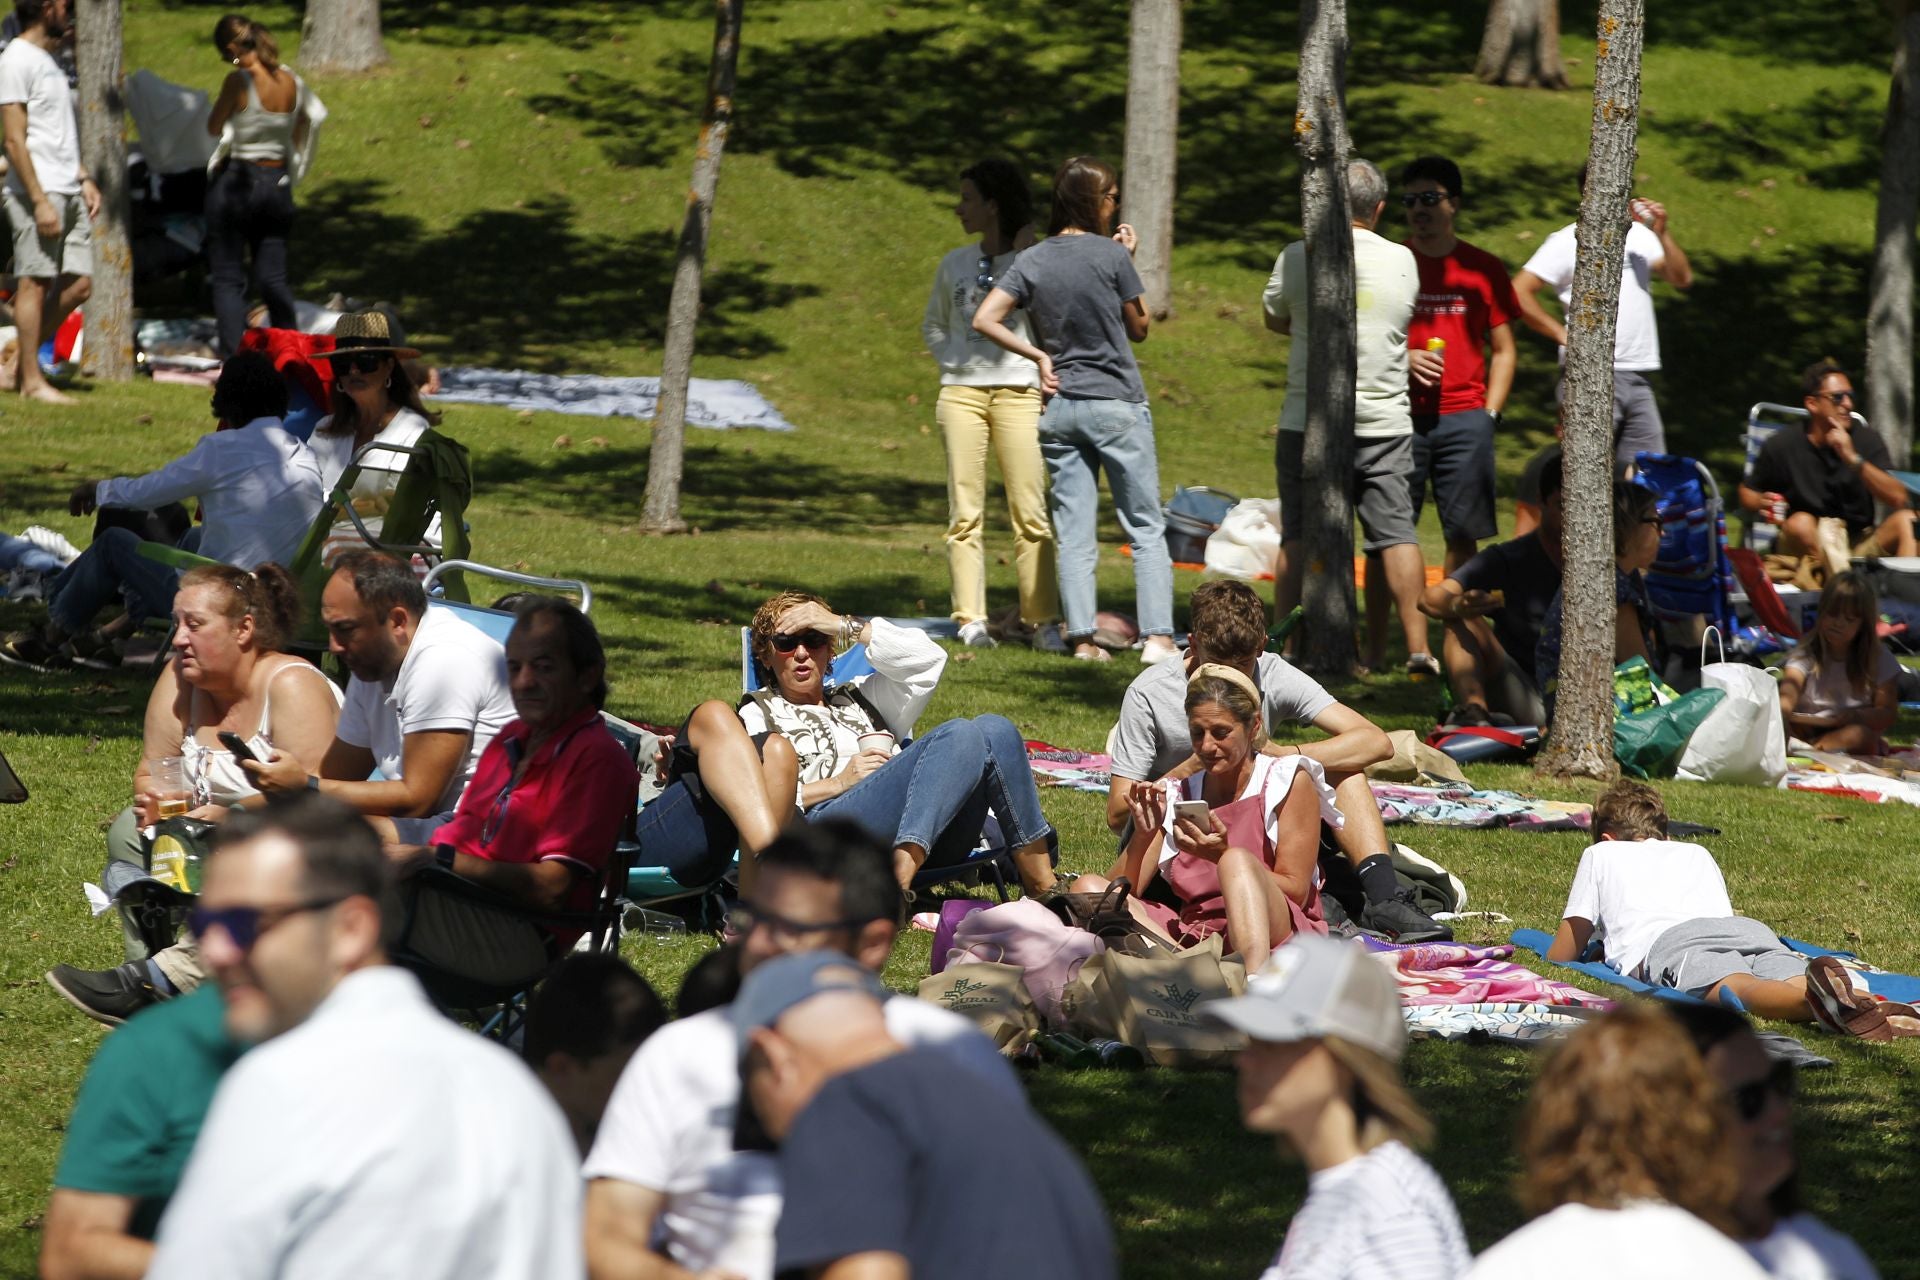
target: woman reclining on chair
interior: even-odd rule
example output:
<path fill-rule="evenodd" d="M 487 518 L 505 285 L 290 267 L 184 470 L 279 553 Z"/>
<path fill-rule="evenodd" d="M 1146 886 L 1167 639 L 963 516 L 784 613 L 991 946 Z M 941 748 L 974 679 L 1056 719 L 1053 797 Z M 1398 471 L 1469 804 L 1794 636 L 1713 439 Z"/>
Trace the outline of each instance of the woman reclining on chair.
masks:
<path fill-rule="evenodd" d="M 1135 784 L 1130 800 L 1134 831 L 1120 863 L 1131 885 L 1142 894 L 1160 873 L 1181 905 L 1178 910 L 1136 897 L 1129 903 L 1143 923 L 1175 946 L 1192 946 L 1223 932 L 1228 953 L 1239 952 L 1250 975 L 1262 969 L 1272 951 L 1302 931 L 1326 933 L 1317 868 L 1320 824 L 1344 825 L 1319 763 L 1298 753 L 1275 757 L 1260 752 L 1264 737 L 1259 692 L 1247 676 L 1232 667 L 1204 663 L 1189 680 L 1186 706 L 1194 750 L 1203 768 L 1183 780 Z M 1082 876 L 1074 882 L 1075 893 L 1104 891 L 1109 883 L 1101 876 Z M 1204 802 L 1209 811 L 1204 822 L 1183 815 L 1174 802 Z"/>
<path fill-rule="evenodd" d="M 1049 827 L 1042 813 L 1023 738 L 1011 722 L 997 714 L 948 721 L 907 743 L 938 683 L 946 662 L 945 652 L 925 633 L 877 619 L 865 621 L 837 615 L 816 595 L 788 590 L 762 604 L 751 625 L 751 652 L 766 687 L 743 698 L 738 715 L 756 740 L 773 733 L 786 737 L 799 761 L 798 804 L 809 822 L 832 815 L 854 821 L 894 848 L 896 876 L 905 890 L 923 865 L 936 868 L 962 863 L 977 846 L 991 807 L 1028 895 L 1037 896 L 1054 889 Z M 825 684 L 833 649 L 864 643 L 875 673 L 834 687 Z"/>
<path fill-rule="evenodd" d="M 143 754 L 132 778 L 133 803 L 114 820 L 107 833 L 109 891 L 148 868 L 147 842 L 140 832 L 160 820 L 164 809 L 187 804 L 186 816 L 217 822 L 230 806 L 260 795 L 232 752 L 221 744 L 220 733 L 239 734 L 254 754 L 265 759 L 275 747 L 295 757 L 307 771 L 317 771 L 335 732 L 340 693 L 315 666 L 279 649 L 293 631 L 298 611 L 296 588 L 286 570 L 268 562 L 250 572 L 222 564 L 198 567 L 183 573 L 174 599 L 171 659 L 162 670 L 146 706 Z M 181 942 L 152 956 L 133 909 L 122 903 L 127 964 L 97 973 L 59 965 L 47 976 L 60 993 L 95 1019 L 112 1025 L 157 1000 L 197 986 L 203 976 L 196 948 Z M 172 759 L 183 774 L 188 797 L 168 793 L 154 781 L 157 763 Z"/>

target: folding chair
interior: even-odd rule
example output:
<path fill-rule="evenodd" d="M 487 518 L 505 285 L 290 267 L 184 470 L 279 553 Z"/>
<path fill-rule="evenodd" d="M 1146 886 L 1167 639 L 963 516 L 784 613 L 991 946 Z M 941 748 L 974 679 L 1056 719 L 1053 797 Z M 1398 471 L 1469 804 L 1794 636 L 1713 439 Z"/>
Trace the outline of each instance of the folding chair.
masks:
<path fill-rule="evenodd" d="M 1675 656 L 1696 653 L 1705 626 L 1718 628 L 1728 648 L 1749 655 L 1782 647 L 1768 634 L 1740 624 L 1734 609 L 1734 579 L 1728 556 L 1723 500 L 1711 472 L 1695 459 L 1641 451 L 1634 460 L 1639 483 L 1659 494 L 1657 510 L 1662 524 L 1661 545 L 1654 564 L 1645 577 L 1657 624 Z"/>
<path fill-rule="evenodd" d="M 1741 483 L 1750 486 L 1753 468 L 1766 441 L 1784 426 L 1804 423 L 1810 415 L 1803 406 L 1791 406 L 1768 402 L 1759 402 L 1750 407 L 1744 434 L 1744 459 Z M 1745 547 L 1765 555 L 1778 538 L 1779 527 L 1755 513 L 1749 512 L 1745 515 L 1741 543 Z M 1892 473 L 1920 500 L 1920 473 L 1894 472 Z M 1866 420 L 1858 411 L 1850 414 L 1854 427 L 1867 426 Z"/>

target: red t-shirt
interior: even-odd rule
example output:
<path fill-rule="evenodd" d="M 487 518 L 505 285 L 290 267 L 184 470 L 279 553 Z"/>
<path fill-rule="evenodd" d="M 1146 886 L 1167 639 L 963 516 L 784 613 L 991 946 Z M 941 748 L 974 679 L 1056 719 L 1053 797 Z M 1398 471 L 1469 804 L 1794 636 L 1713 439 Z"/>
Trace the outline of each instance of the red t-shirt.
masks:
<path fill-rule="evenodd" d="M 1419 290 L 1407 337 L 1409 351 L 1424 350 L 1429 339 L 1438 337 L 1446 342 L 1444 375 L 1438 391 L 1410 382 L 1410 411 L 1415 415 L 1450 414 L 1484 408 L 1486 399 L 1487 365 L 1485 346 L 1490 330 L 1518 319 L 1519 307 L 1507 268 L 1496 256 L 1462 241 L 1446 256 L 1434 258 L 1421 253 L 1410 244 L 1417 265 Z"/>
<path fill-rule="evenodd" d="M 564 908 L 569 911 L 590 911 L 612 848 L 637 799 L 638 775 L 627 751 L 603 724 L 597 709 L 588 708 L 553 734 L 536 752 L 520 782 L 502 799 L 531 731 L 518 719 L 500 730 L 483 754 L 453 816 L 434 833 L 432 843 L 451 845 L 457 852 L 496 862 L 519 863 L 559 860 L 579 868 Z"/>

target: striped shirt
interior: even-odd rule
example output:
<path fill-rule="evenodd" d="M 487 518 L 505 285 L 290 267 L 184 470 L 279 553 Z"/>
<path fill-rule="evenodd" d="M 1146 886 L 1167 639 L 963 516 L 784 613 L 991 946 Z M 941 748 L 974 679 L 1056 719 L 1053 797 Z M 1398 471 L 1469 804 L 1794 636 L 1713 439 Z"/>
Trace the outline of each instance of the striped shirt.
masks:
<path fill-rule="evenodd" d="M 1307 1198 L 1293 1219 L 1279 1253 L 1261 1280 L 1451 1280 L 1465 1272 L 1471 1260 L 1459 1218 L 1447 1190 L 1430 1167 L 1399 1142 L 1388 1142 L 1357 1158 L 1310 1175 Z"/>

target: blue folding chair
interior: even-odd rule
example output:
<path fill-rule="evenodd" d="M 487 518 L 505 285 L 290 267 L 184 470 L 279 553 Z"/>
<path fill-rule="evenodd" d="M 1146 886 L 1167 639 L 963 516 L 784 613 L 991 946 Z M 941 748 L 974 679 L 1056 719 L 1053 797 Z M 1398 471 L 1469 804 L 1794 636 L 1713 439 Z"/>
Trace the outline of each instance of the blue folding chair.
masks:
<path fill-rule="evenodd" d="M 1653 566 L 1645 576 L 1649 598 L 1664 637 L 1676 653 L 1689 653 L 1698 645 L 1702 625 L 1716 626 L 1730 648 L 1745 654 L 1770 652 L 1783 646 L 1769 633 L 1739 623 L 1734 607 L 1735 582 L 1728 557 L 1723 500 L 1711 472 L 1695 459 L 1641 451 L 1635 458 L 1637 482 L 1658 494 L 1657 512 L 1661 521 L 1661 545 Z"/>

